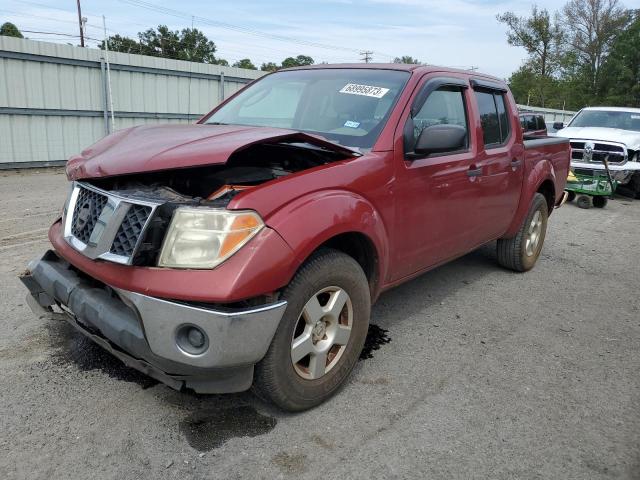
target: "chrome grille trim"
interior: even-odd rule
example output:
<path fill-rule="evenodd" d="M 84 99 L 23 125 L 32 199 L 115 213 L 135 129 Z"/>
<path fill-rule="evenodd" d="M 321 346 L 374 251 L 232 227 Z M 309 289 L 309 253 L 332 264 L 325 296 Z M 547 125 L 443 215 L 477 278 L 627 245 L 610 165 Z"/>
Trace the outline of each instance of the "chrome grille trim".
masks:
<path fill-rule="evenodd" d="M 121 264 L 130 265 L 132 261 L 154 213 L 160 203 L 126 197 L 102 190 L 83 182 L 74 182 L 63 216 L 63 235 L 66 241 L 76 250 L 91 259 L 101 259 Z M 117 254 L 112 252 L 112 246 L 131 207 L 142 206 L 150 209 L 143 226 L 133 248 L 130 255 Z M 99 215 L 93 226 L 88 241 L 85 234 L 82 240 L 74 235 L 74 222 L 77 217 L 77 204 L 83 190 L 91 192 L 107 199 L 100 211 Z"/>
<path fill-rule="evenodd" d="M 596 140 L 576 139 L 570 139 L 571 151 L 571 159 L 580 162 L 589 163 L 602 164 L 604 156 L 609 155 L 609 162 L 613 164 L 622 164 L 626 162 L 628 158 L 628 154 L 626 146 L 620 143 Z M 592 155 L 590 160 L 584 158 L 587 143 L 590 143 L 593 147 L 591 151 Z"/>

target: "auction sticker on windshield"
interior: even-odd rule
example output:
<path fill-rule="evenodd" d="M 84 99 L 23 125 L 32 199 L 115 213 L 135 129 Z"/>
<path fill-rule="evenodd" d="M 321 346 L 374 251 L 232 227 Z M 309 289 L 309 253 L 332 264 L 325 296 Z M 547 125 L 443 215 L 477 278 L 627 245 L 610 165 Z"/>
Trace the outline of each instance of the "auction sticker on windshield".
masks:
<path fill-rule="evenodd" d="M 390 90 L 387 88 L 356 84 L 351 83 L 344 86 L 339 92 L 341 93 L 359 95 L 367 96 L 377 98 L 381 98 Z"/>

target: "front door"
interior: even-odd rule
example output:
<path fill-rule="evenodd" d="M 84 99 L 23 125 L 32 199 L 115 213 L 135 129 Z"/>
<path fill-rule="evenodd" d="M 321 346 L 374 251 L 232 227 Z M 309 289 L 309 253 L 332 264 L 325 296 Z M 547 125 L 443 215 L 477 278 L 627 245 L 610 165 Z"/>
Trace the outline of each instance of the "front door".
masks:
<path fill-rule="evenodd" d="M 431 76 L 423 81 L 401 123 L 396 144 L 400 148 L 396 148 L 397 176 L 393 186 L 396 211 L 393 241 L 394 262 L 391 281 L 405 277 L 464 253 L 468 244 L 468 232 L 476 227 L 476 206 L 475 202 L 477 175 L 475 160 L 477 147 L 469 128 L 469 105 L 472 93 L 466 79 L 448 78 L 439 78 Z M 412 148 L 421 131 L 429 126 L 447 124 L 459 125 L 467 129 L 465 145 L 456 151 L 429 155 L 422 158 L 412 155 Z"/>

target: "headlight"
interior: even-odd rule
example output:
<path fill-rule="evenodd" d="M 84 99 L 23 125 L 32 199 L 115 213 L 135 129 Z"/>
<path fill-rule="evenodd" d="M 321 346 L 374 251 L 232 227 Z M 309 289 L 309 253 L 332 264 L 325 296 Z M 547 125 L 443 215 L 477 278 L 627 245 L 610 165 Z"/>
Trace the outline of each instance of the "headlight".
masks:
<path fill-rule="evenodd" d="M 162 267 L 208 269 L 215 267 L 231 256 L 244 245 L 263 228 L 264 224 L 257 213 L 249 211 L 233 211 L 205 208 L 183 207 L 175 210 L 161 250 L 158 265 Z"/>

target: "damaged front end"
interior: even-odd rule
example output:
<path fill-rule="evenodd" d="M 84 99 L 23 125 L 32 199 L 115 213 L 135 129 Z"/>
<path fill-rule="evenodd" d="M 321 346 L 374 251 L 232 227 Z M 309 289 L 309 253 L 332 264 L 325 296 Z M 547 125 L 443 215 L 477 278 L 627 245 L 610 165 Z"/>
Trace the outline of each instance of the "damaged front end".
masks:
<path fill-rule="evenodd" d="M 232 228 L 234 239 L 242 232 L 256 233 L 263 224 L 260 218 L 248 211 L 244 215 L 227 211 L 222 213 L 236 196 L 248 193 L 254 188 L 296 173 L 355 156 L 357 152 L 334 149 L 300 141 L 295 137 L 274 142 L 266 141 L 252 144 L 233 153 L 225 164 L 208 165 L 150 172 L 144 172 L 75 181 L 65 209 L 63 230 L 65 241 L 91 259 L 100 259 L 128 265 L 145 266 L 169 266 L 179 268 L 212 268 L 242 246 L 241 242 L 231 243 L 211 237 L 212 246 L 217 241 L 222 242 L 218 247 L 225 256 L 198 263 L 161 262 L 173 245 L 166 245 L 167 240 L 177 240 L 167 233 L 176 229 L 180 220 L 189 222 L 196 231 L 199 225 L 209 223 L 211 229 Z M 184 247 L 190 238 L 178 238 Z M 248 241 L 246 234 L 241 240 Z"/>

